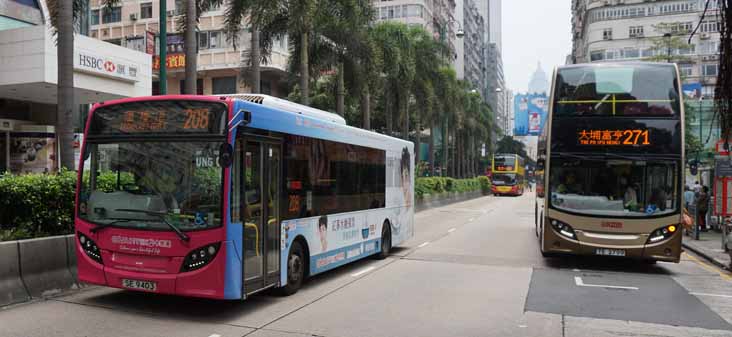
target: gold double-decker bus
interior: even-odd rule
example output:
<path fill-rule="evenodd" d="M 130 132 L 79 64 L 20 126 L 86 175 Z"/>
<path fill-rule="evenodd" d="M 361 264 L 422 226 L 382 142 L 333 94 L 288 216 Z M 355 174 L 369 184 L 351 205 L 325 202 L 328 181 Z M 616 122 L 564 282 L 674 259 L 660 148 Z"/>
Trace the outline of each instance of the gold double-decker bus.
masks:
<path fill-rule="evenodd" d="M 679 72 L 675 64 L 638 62 L 633 63 L 569 65 L 558 68 L 554 71 L 548 121 L 539 139 L 537 167 L 536 230 L 542 255 L 568 254 L 628 257 L 652 262 L 659 261 L 678 262 L 680 258 L 682 234 L 681 225 L 682 195 L 684 183 L 684 113 Z"/>
<path fill-rule="evenodd" d="M 511 195 L 518 196 L 523 195 L 525 187 L 525 182 L 526 178 L 525 174 L 524 159 L 520 156 L 516 154 L 494 154 L 492 164 L 491 186 L 493 195 Z"/>

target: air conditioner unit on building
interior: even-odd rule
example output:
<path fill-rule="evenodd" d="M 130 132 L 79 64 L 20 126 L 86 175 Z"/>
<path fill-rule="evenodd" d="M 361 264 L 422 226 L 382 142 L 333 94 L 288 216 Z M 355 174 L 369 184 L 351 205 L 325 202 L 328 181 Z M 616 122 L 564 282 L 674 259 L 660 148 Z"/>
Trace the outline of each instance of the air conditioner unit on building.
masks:
<path fill-rule="evenodd" d="M 712 59 L 710 58 L 712 57 L 708 56 L 704 55 L 706 56 L 702 56 L 702 61 L 709 61 Z"/>
<path fill-rule="evenodd" d="M 709 39 L 710 37 L 711 36 L 707 33 L 702 33 L 700 36 L 701 39 L 706 40 L 704 39 Z"/>
<path fill-rule="evenodd" d="M 176 10 L 169 10 L 165 13 L 167 13 L 167 16 L 172 17 L 172 16 L 176 16 L 177 14 Z"/>
<path fill-rule="evenodd" d="M 131 13 L 129 16 L 130 20 L 132 21 L 136 21 L 137 19 L 137 14 L 135 13 Z"/>

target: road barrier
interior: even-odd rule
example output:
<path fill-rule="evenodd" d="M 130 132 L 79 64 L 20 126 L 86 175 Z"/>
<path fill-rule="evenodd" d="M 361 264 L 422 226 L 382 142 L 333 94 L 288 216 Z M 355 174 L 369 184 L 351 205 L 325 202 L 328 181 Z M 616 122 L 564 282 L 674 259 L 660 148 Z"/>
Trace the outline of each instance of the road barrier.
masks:
<path fill-rule="evenodd" d="M 30 296 L 21 278 L 18 245 L 16 240 L 11 242 L 0 242 L 0 306 L 23 302 L 29 300 Z"/>
<path fill-rule="evenodd" d="M 418 212 L 432 208 L 445 206 L 450 204 L 469 200 L 481 197 L 484 195 L 479 191 L 463 192 L 448 192 L 432 195 L 425 195 L 416 199 L 415 211 Z"/>
<path fill-rule="evenodd" d="M 21 276 L 31 296 L 35 298 L 40 298 L 53 295 L 66 290 L 79 288 L 69 270 L 68 259 L 67 239 L 65 235 L 52 237 L 18 241 L 20 257 Z"/>

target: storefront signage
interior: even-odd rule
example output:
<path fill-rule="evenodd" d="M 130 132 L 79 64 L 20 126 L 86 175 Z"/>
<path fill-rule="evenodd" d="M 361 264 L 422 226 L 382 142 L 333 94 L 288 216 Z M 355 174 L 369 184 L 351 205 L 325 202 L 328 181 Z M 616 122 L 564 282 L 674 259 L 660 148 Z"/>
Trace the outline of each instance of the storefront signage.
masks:
<path fill-rule="evenodd" d="M 80 52 L 75 52 L 74 63 L 75 70 L 109 77 L 131 81 L 139 81 L 138 74 L 139 69 L 137 65 L 107 56 L 102 56 L 84 51 L 78 51 Z"/>
<path fill-rule="evenodd" d="M 185 68 L 185 54 L 179 53 L 174 54 L 170 54 L 166 56 L 166 69 L 178 69 Z M 160 70 L 160 60 L 159 56 L 154 56 L 153 63 L 153 70 Z"/>
<path fill-rule="evenodd" d="M 155 38 L 155 33 L 151 31 L 146 31 L 146 53 L 152 55 L 156 54 L 155 53 L 155 42 L 156 36 Z"/>
<path fill-rule="evenodd" d="M 632 129 L 614 130 L 591 130 L 583 129 L 578 132 L 578 145 L 598 145 L 621 146 L 641 146 L 652 145 L 649 136 L 649 130 Z"/>

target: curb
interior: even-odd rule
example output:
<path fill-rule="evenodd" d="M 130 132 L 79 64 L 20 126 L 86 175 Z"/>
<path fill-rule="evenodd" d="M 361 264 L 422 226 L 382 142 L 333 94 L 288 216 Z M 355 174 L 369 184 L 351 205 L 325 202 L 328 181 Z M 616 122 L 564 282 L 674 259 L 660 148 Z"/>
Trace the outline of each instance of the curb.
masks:
<path fill-rule="evenodd" d="M 682 241 L 682 247 L 698 255 L 706 260 L 706 261 L 711 263 L 717 267 L 722 269 L 726 271 L 732 271 L 729 265 L 725 265 L 725 263 L 713 257 L 706 253 L 702 250 L 687 244 Z"/>

